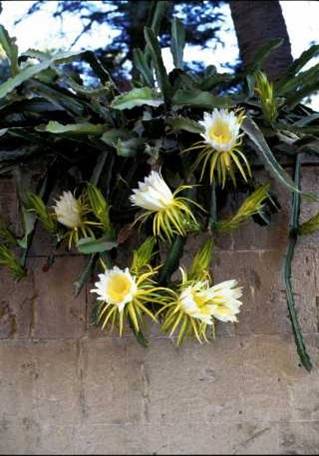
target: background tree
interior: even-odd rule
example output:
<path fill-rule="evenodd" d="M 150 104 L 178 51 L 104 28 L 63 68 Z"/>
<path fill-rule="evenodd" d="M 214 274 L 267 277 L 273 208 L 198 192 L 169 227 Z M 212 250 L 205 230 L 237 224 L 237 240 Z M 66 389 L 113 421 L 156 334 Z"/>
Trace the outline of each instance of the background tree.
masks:
<path fill-rule="evenodd" d="M 130 70 L 133 56 L 133 49 L 138 48 L 143 49 L 145 44 L 144 39 L 144 25 L 151 26 L 155 7 L 161 16 L 160 29 L 156 30 L 160 37 L 161 45 L 170 46 L 170 28 L 171 19 L 176 16 L 181 19 L 185 28 L 186 41 L 189 45 L 212 46 L 221 42 L 218 33 L 224 18 L 219 8 L 223 1 L 205 1 L 195 0 L 186 2 L 181 0 L 173 1 L 149 1 L 145 0 L 139 1 L 115 1 L 103 0 L 99 2 L 83 1 L 57 1 L 53 16 L 60 20 L 62 25 L 66 15 L 76 15 L 81 18 L 83 25 L 82 29 L 72 42 L 70 47 L 78 43 L 80 39 L 97 25 L 107 25 L 118 33 L 111 43 L 105 47 L 94 50 L 102 62 L 117 79 L 125 77 Z M 28 15 L 34 14 L 45 6 L 46 1 L 36 1 L 27 12 L 17 23 L 22 20 Z"/>
<path fill-rule="evenodd" d="M 282 45 L 272 52 L 268 59 L 264 63 L 263 68 L 267 73 L 270 79 L 276 79 L 285 71 L 292 62 L 291 48 L 288 33 L 280 5 L 278 1 L 246 1 L 239 0 L 235 1 L 230 1 L 230 8 L 237 36 L 240 54 L 244 67 L 246 67 L 253 63 L 256 51 L 268 41 L 275 38 L 281 38 L 283 41 Z"/>

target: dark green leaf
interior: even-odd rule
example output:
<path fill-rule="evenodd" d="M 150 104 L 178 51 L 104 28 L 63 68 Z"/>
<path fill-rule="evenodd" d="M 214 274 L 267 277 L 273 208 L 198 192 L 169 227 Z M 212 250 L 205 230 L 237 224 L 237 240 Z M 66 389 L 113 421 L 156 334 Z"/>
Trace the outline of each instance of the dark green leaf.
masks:
<path fill-rule="evenodd" d="M 145 82 L 148 86 L 153 87 L 154 85 L 154 80 L 152 71 L 148 64 L 144 54 L 141 49 L 134 49 L 133 52 L 133 61 L 135 68 L 139 71 L 143 78 Z"/>
<path fill-rule="evenodd" d="M 23 207 L 21 209 L 23 221 L 24 229 L 24 237 L 18 241 L 19 246 L 24 249 L 27 249 L 28 247 L 29 238 L 32 233 L 33 232 L 36 221 L 36 214 L 27 210 Z"/>
<path fill-rule="evenodd" d="M 58 122 L 54 121 L 50 121 L 45 127 L 44 129 L 37 128 L 38 131 L 44 131 L 55 134 L 70 135 L 91 135 L 98 136 L 102 135 L 105 129 L 105 126 L 101 124 L 94 124 L 86 122 L 87 123 L 70 124 L 64 125 Z"/>
<path fill-rule="evenodd" d="M 155 70 L 157 78 L 158 83 L 164 96 L 165 102 L 169 102 L 172 92 L 172 88 L 169 81 L 164 64 L 162 59 L 161 50 L 160 46 L 156 37 L 156 36 L 151 28 L 145 27 L 144 30 L 145 39 L 150 53 Z"/>
<path fill-rule="evenodd" d="M 145 87 L 141 88 L 135 88 L 128 92 L 115 97 L 110 106 L 114 109 L 122 110 L 127 109 L 131 109 L 138 106 L 146 105 L 154 107 L 160 106 L 163 102 L 163 100 L 157 92 L 149 87 Z"/>
<path fill-rule="evenodd" d="M 45 51 L 41 51 L 33 49 L 29 49 L 21 54 L 23 56 L 39 59 L 41 61 L 45 61 L 50 60 L 52 63 L 63 64 L 69 63 L 80 58 L 83 54 L 83 51 L 61 51 L 55 52 Z"/>
<path fill-rule="evenodd" d="M 216 69 L 213 65 L 209 65 L 206 69 L 202 77 L 198 83 L 196 83 L 196 86 L 200 89 L 204 91 L 206 91 L 210 90 L 216 86 L 220 84 L 226 84 L 232 81 L 235 77 L 234 75 L 231 75 L 227 73 L 218 73 L 217 74 Z"/>
<path fill-rule="evenodd" d="M 283 84 L 282 84 L 276 88 L 276 92 L 279 96 L 283 96 L 287 97 L 295 95 L 297 91 L 301 90 L 308 86 L 310 86 L 318 81 L 319 73 L 319 63 L 309 69 L 300 73 L 296 76 L 289 79 Z"/>
<path fill-rule="evenodd" d="M 110 152 L 111 151 L 103 151 L 99 156 L 97 160 L 96 164 L 94 168 L 90 179 L 90 183 L 96 186 L 98 185 L 101 175 L 105 165 Z"/>
<path fill-rule="evenodd" d="M 275 178 L 290 190 L 296 192 L 300 192 L 296 186 L 291 178 L 277 161 L 269 147 L 262 133 L 259 128 L 253 120 L 248 116 L 247 116 L 242 124 L 242 128 L 254 145 L 260 159 L 261 159 L 265 166 Z"/>
<path fill-rule="evenodd" d="M 145 142 L 145 140 L 141 138 L 131 138 L 126 141 L 123 141 L 119 138 L 116 144 L 117 155 L 124 157 L 128 157 L 135 156 L 137 152 Z"/>
<path fill-rule="evenodd" d="M 28 253 L 30 247 L 32 242 L 37 221 L 37 217 L 35 213 L 27 210 L 26 199 L 30 187 L 32 176 L 31 178 L 31 173 L 23 173 L 22 168 L 18 166 L 14 171 L 15 173 L 17 189 L 20 202 L 21 212 L 23 222 L 24 234 L 23 238 L 18 241 L 19 246 L 23 248 L 24 250 L 21 260 L 23 267 L 25 266 Z M 42 181 L 40 189 L 36 192 L 38 196 L 42 198 L 46 190 L 48 183 L 47 174 Z"/>
<path fill-rule="evenodd" d="M 56 85 L 51 87 L 45 84 L 40 81 L 33 79 L 32 82 L 30 80 L 30 85 L 33 91 L 38 94 L 42 97 L 47 100 L 59 109 L 65 110 L 73 116 L 81 116 L 84 114 L 85 106 L 90 106 L 90 104 L 82 100 L 80 101 L 78 97 L 67 91 L 62 89 Z"/>
<path fill-rule="evenodd" d="M 183 25 L 181 21 L 177 18 L 173 18 L 172 22 L 171 33 L 171 51 L 173 58 L 174 64 L 176 68 L 183 68 L 183 55 L 185 43 L 185 30 Z"/>
<path fill-rule="evenodd" d="M 2 84 L 0 86 L 0 99 L 4 97 L 24 82 L 38 74 L 49 67 L 52 62 L 48 60 L 34 65 L 30 65 L 24 68 L 15 76 L 10 78 Z"/>
<path fill-rule="evenodd" d="M 319 45 L 315 44 L 301 54 L 301 56 L 292 63 L 287 72 L 287 75 L 279 82 L 279 86 L 284 80 L 289 80 L 301 70 L 312 58 L 316 57 L 319 53 Z"/>
<path fill-rule="evenodd" d="M 276 38 L 270 40 L 258 49 L 253 59 L 253 63 L 247 68 L 247 73 L 251 73 L 261 68 L 266 60 L 274 50 L 281 46 L 283 43 L 283 39 L 281 38 Z"/>
<path fill-rule="evenodd" d="M 318 78 L 319 76 L 319 72 L 318 70 L 318 74 L 313 76 L 312 81 L 311 79 L 299 90 L 295 93 L 288 97 L 286 102 L 285 104 L 288 108 L 292 109 L 306 97 L 311 95 L 315 93 L 319 88 L 319 82 Z"/>
<path fill-rule="evenodd" d="M 25 147 L 21 147 L 17 149 L 6 151 L 8 150 L 0 150 L 0 162 L 7 162 L 18 161 L 22 159 L 26 158 L 34 154 L 38 151 L 38 147 L 35 145 L 33 146 Z"/>
<path fill-rule="evenodd" d="M 0 43 L 8 58 L 10 62 L 11 72 L 11 73 L 14 77 L 19 71 L 18 60 L 18 48 L 16 44 L 15 45 L 16 39 L 17 38 L 10 37 L 8 32 L 3 25 L 0 25 Z"/>
<path fill-rule="evenodd" d="M 181 236 L 177 236 L 174 241 L 171 247 L 164 263 L 160 271 L 159 282 L 160 284 L 165 285 L 169 282 L 170 278 L 173 273 L 178 267 L 180 259 L 183 255 L 183 251 L 186 240 L 186 238 Z"/>
<path fill-rule="evenodd" d="M 319 113 L 314 113 L 316 114 L 308 115 L 302 118 L 293 124 L 298 127 L 303 127 L 314 121 L 319 120 Z"/>
<path fill-rule="evenodd" d="M 110 146 L 115 147 L 118 142 L 119 139 L 124 140 L 129 138 L 129 134 L 128 130 L 122 129 L 111 129 L 107 131 L 102 135 L 101 140 L 106 144 Z"/>
<path fill-rule="evenodd" d="M 83 59 L 88 62 L 92 69 L 99 78 L 103 84 L 108 84 L 109 82 L 116 91 L 117 91 L 116 87 L 114 83 L 110 74 L 103 64 L 97 57 L 94 52 L 90 51 L 85 51 L 82 55 Z"/>
<path fill-rule="evenodd" d="M 104 237 L 99 239 L 95 239 L 91 237 L 87 237 L 87 238 L 80 239 L 77 245 L 77 247 L 80 253 L 87 255 L 87 254 L 100 253 L 111 250 L 111 249 L 116 247 L 117 243 L 113 241 L 111 241 L 107 238 Z"/>
<path fill-rule="evenodd" d="M 179 106 L 190 106 L 196 108 L 201 108 L 213 110 L 211 109 L 215 108 L 230 107 L 234 105 L 234 103 L 230 97 L 224 96 L 222 97 L 213 95 L 209 92 L 202 91 L 196 90 L 185 90 L 179 89 L 175 94 L 172 101 L 174 105 Z"/>
<path fill-rule="evenodd" d="M 169 6 L 170 2 L 168 1 L 160 0 L 162 1 L 156 1 L 154 2 L 155 6 L 152 17 L 151 24 L 150 23 L 151 28 L 155 35 L 158 35 L 159 33 L 162 20 Z"/>
<path fill-rule="evenodd" d="M 203 127 L 197 122 L 189 118 L 188 118 L 180 116 L 176 117 L 172 117 L 167 119 L 166 121 L 169 126 L 174 130 L 184 130 L 192 133 L 196 133 L 200 134 L 203 133 Z"/>

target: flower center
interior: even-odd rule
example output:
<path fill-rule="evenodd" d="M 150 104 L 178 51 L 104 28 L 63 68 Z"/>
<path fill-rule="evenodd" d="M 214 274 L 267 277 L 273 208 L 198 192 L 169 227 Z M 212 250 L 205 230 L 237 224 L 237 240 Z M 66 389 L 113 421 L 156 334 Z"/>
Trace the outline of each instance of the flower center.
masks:
<path fill-rule="evenodd" d="M 209 138 L 219 144 L 224 144 L 229 143 L 232 139 L 232 134 L 229 127 L 228 123 L 225 122 L 221 120 L 217 120 L 209 130 Z"/>
<path fill-rule="evenodd" d="M 198 293 L 194 292 L 193 293 L 193 299 L 199 309 L 203 310 L 207 302 L 207 299 L 206 299 Z"/>
<path fill-rule="evenodd" d="M 114 303 L 119 303 L 123 301 L 127 295 L 131 290 L 132 286 L 131 282 L 127 276 L 123 274 L 118 274 L 110 278 L 107 289 L 107 293 L 111 298 Z"/>

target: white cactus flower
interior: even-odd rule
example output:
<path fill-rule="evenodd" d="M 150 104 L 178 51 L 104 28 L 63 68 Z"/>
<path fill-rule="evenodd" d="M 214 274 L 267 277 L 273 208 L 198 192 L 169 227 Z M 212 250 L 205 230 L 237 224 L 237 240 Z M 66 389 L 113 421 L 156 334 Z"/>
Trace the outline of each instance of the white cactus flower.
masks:
<path fill-rule="evenodd" d="M 214 109 L 211 114 L 205 112 L 203 121 L 198 122 L 205 128 L 205 132 L 201 134 L 207 144 L 211 145 L 213 149 L 219 152 L 228 152 L 238 145 L 240 134 L 240 128 L 242 117 L 237 115 L 233 112 L 225 109 Z"/>
<path fill-rule="evenodd" d="M 81 206 L 78 200 L 74 196 L 71 191 L 64 191 L 53 207 L 57 217 L 57 220 L 62 224 L 68 227 L 73 229 L 79 227 L 81 224 Z"/>
<path fill-rule="evenodd" d="M 145 177 L 144 182 L 138 182 L 138 188 L 134 189 L 130 199 L 133 205 L 143 208 L 144 212 L 135 220 L 145 222 L 151 216 L 153 216 L 153 232 L 154 236 L 158 236 L 162 239 L 172 241 L 175 235 L 185 236 L 188 229 L 192 227 L 197 226 L 197 222 L 189 206 L 191 204 L 196 204 L 189 198 L 182 196 L 178 196 L 180 192 L 191 187 L 187 185 L 181 185 L 173 193 L 168 186 L 159 172 L 152 171 L 149 176 Z"/>
<path fill-rule="evenodd" d="M 138 188 L 133 190 L 134 195 L 131 195 L 130 200 L 133 204 L 149 211 L 153 211 L 157 212 L 170 206 L 174 198 L 173 194 L 161 175 L 161 174 L 155 171 L 152 171 L 149 176 L 144 179 L 144 182 L 138 182 Z"/>
<path fill-rule="evenodd" d="M 127 267 L 124 271 L 116 266 L 111 269 L 107 270 L 102 274 L 98 274 L 99 280 L 94 284 L 96 288 L 91 290 L 92 293 L 96 293 L 98 295 L 97 300 L 118 306 L 118 309 L 121 313 L 124 309 L 126 304 L 132 301 L 137 291 L 137 285 L 135 279 L 131 274 Z"/>
<path fill-rule="evenodd" d="M 209 336 L 214 334 L 214 328 L 215 318 L 224 322 L 230 321 L 233 322 L 238 320 L 236 316 L 242 303 L 238 300 L 242 295 L 241 287 L 237 287 L 237 281 L 232 279 L 210 287 L 210 277 L 206 280 L 196 280 L 188 278 L 186 272 L 181 268 L 182 279 L 180 290 L 158 313 L 164 312 L 164 316 L 162 326 L 162 330 L 172 336 L 176 331 L 178 332 L 177 345 L 181 345 L 186 336 L 194 335 L 201 344 L 204 341 L 209 342 Z"/>
<path fill-rule="evenodd" d="M 213 324 L 213 317 L 224 322 L 232 322 L 237 321 L 236 313 L 238 314 L 241 303 L 238 299 L 242 296 L 241 287 L 236 287 L 237 283 L 235 280 L 229 280 L 211 287 L 208 286 L 208 282 L 198 282 L 193 285 L 189 286 L 183 290 L 179 298 L 182 309 L 191 317 L 195 318 L 209 325 Z"/>
<path fill-rule="evenodd" d="M 242 295 L 242 288 L 237 286 L 237 280 L 228 280 L 211 287 L 209 290 L 211 315 L 215 318 L 221 321 L 226 322 L 236 322 L 237 318 L 236 316 L 240 311 L 240 307 L 243 303 L 239 299 Z"/>

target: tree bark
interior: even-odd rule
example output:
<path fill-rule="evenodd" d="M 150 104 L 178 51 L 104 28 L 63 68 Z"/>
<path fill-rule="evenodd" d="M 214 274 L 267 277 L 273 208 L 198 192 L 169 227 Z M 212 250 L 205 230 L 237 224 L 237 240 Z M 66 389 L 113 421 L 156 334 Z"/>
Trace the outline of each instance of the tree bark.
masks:
<path fill-rule="evenodd" d="M 246 67 L 253 62 L 256 51 L 270 39 L 279 38 L 283 38 L 283 43 L 278 49 L 274 50 L 263 66 L 263 70 L 267 73 L 268 77 L 273 80 L 281 76 L 282 74 L 292 62 L 291 48 L 288 34 L 279 1 L 259 1 L 255 0 L 251 1 L 233 0 L 230 3 L 231 12 L 237 36 L 240 54 L 244 67 Z"/>

